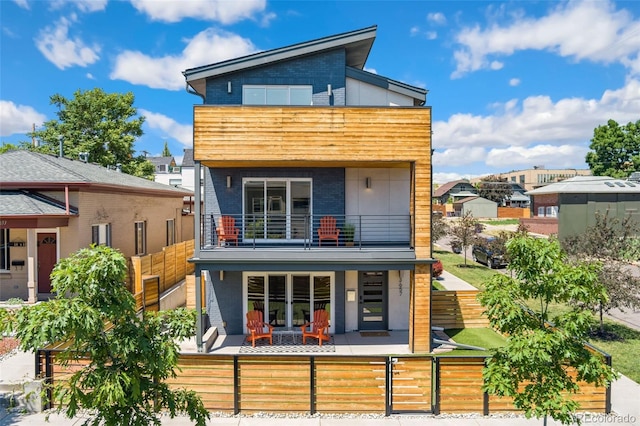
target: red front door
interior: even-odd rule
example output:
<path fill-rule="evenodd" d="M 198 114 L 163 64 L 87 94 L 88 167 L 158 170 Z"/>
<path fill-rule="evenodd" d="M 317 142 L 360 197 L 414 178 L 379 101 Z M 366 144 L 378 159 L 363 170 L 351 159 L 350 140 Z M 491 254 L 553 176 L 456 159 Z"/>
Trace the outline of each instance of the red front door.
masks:
<path fill-rule="evenodd" d="M 38 235 L 38 248 L 37 252 L 38 260 L 38 293 L 51 293 L 51 286 L 50 275 L 55 264 L 57 255 L 56 244 L 56 233 L 42 233 Z"/>

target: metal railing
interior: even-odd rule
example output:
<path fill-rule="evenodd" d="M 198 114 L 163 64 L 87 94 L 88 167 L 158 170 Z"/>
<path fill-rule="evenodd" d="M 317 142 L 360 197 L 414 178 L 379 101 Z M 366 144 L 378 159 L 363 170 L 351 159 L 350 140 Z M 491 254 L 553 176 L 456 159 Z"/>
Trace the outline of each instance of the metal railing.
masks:
<path fill-rule="evenodd" d="M 329 248 L 343 247 L 412 247 L 411 215 L 335 215 L 315 214 L 311 215 L 281 214 L 226 214 L 224 215 L 207 215 L 202 217 L 201 228 L 201 249 L 212 249 L 218 247 L 297 247 L 308 249 L 315 247 Z M 321 219 L 328 216 L 336 220 L 336 233 L 333 237 L 327 236 L 320 241 L 319 231 Z M 233 218 L 233 229 L 222 229 L 222 216 Z"/>

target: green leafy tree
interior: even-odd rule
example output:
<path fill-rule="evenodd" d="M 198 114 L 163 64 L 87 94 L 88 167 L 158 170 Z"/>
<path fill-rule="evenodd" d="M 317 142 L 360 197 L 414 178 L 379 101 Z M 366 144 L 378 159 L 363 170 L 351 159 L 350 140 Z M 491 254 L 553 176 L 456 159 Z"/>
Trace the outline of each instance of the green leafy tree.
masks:
<path fill-rule="evenodd" d="M 436 214 L 432 213 L 431 234 L 431 238 L 434 242 L 448 235 L 450 230 L 446 220 L 443 215 L 438 213 Z"/>
<path fill-rule="evenodd" d="M 44 123 L 43 129 L 30 133 L 29 136 L 38 138 L 40 142 L 38 151 L 58 155 L 60 142 L 63 146 L 63 155 L 77 160 L 82 152 L 88 154 L 88 161 L 108 167 L 121 167 L 122 171 L 129 174 L 152 179 L 154 167 L 150 162 L 148 167 L 142 163 L 149 162 L 142 156 L 135 157 L 133 147 L 136 139 L 143 134 L 142 128 L 145 118 L 137 115 L 137 110 L 134 106 L 134 93 L 105 93 L 100 87 L 85 91 L 77 90 L 71 100 L 59 94 L 55 94 L 50 97 L 50 103 L 58 107 L 57 118 Z"/>
<path fill-rule="evenodd" d="M 482 226 L 478 220 L 474 218 L 472 212 L 468 212 L 450 225 L 450 234 L 452 237 L 452 247 L 455 245 L 460 247 L 464 255 L 464 266 L 467 266 L 467 248 L 474 243 L 476 234 L 482 230 Z"/>
<path fill-rule="evenodd" d="M 89 362 L 87 366 L 71 375 L 67 385 L 59 382 L 53 387 L 53 399 L 59 409 L 72 419 L 81 409 L 87 410 L 94 415 L 84 425 L 159 425 L 161 412 L 166 410 L 172 418 L 183 412 L 199 425 L 203 425 L 209 416 L 198 396 L 192 391 L 170 389 L 164 380 L 175 375 L 179 352 L 176 340 L 188 337 L 194 333 L 195 313 L 184 309 L 145 314 L 143 318 L 138 317 L 133 296 L 125 287 L 126 260 L 119 251 L 105 246 L 94 246 L 79 251 L 62 260 L 55 266 L 51 276 L 53 289 L 59 295 L 51 301 L 17 310 L 12 322 L 3 314 L 2 322 L 6 331 L 9 323 L 14 328 L 23 350 L 36 350 L 54 342 L 62 342 L 64 348 L 55 359 L 65 365 L 84 358 Z"/>
<path fill-rule="evenodd" d="M 640 307 L 640 278 L 631 272 L 635 267 L 632 263 L 640 257 L 640 224 L 630 215 L 621 220 L 615 217 L 609 217 L 608 213 L 596 212 L 594 225 L 589 227 L 581 234 L 568 237 L 562 240 L 563 247 L 571 256 L 586 262 L 596 262 L 602 265 L 599 274 L 600 281 L 605 287 L 609 296 L 607 300 L 600 300 L 586 307 L 599 313 L 599 332 L 601 336 L 605 336 L 604 315 L 612 309 L 621 308 L 635 309 Z"/>
<path fill-rule="evenodd" d="M 590 150 L 586 156 L 586 162 L 595 176 L 610 176 L 616 178 L 625 178 L 629 176 L 631 172 L 640 170 L 640 120 L 622 126 L 613 120 L 609 120 L 606 125 L 599 126 L 594 129 L 594 135 L 589 146 Z"/>
<path fill-rule="evenodd" d="M 168 142 L 166 140 L 164 143 L 164 147 L 162 152 L 162 156 L 164 157 L 168 157 L 172 156 L 172 155 L 170 151 L 168 146 Z"/>
<path fill-rule="evenodd" d="M 570 396 L 579 390 L 578 382 L 582 381 L 600 386 L 608 385 L 615 377 L 615 373 L 600 355 L 589 350 L 583 344 L 588 334 L 592 317 L 590 312 L 575 306 L 567 311 L 559 311 L 552 316 L 549 309 L 552 304 L 577 301 L 590 304 L 607 298 L 605 288 L 599 283 L 597 264 L 572 264 L 556 239 L 541 239 L 520 235 L 508 241 L 506 246 L 511 261 L 509 267 L 514 272 L 512 277 L 501 274 L 495 274 L 478 297 L 493 328 L 508 336 L 506 346 L 495 349 L 483 372 L 485 383 L 484 388 L 488 393 L 513 398 L 514 405 L 525 413 L 526 417 L 544 417 L 545 425 L 548 416 L 565 424 L 571 424 L 575 419 L 573 415 L 580 405 Z"/>
<path fill-rule="evenodd" d="M 507 178 L 494 175 L 483 177 L 481 180 L 476 186 L 479 196 L 490 200 L 502 205 L 505 200 L 513 194 L 513 190 L 511 185 L 507 180 Z"/>

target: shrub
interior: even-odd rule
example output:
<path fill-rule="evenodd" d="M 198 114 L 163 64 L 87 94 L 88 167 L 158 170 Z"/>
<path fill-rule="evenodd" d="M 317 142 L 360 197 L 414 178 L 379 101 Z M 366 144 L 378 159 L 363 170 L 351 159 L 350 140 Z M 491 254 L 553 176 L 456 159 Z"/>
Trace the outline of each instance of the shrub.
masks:
<path fill-rule="evenodd" d="M 439 260 L 438 260 L 432 265 L 433 277 L 436 278 L 437 278 L 442 274 L 443 270 L 443 265 L 441 261 Z"/>

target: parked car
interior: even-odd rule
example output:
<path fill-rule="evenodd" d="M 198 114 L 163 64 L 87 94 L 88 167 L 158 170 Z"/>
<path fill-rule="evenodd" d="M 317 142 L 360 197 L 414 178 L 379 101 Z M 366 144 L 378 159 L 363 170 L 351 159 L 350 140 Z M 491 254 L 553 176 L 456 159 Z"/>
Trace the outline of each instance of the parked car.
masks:
<path fill-rule="evenodd" d="M 490 268 L 495 268 L 507 266 L 508 264 L 504 255 L 501 251 L 495 248 L 495 244 L 491 244 L 496 240 L 494 237 L 482 238 L 477 238 L 475 243 L 472 247 L 472 257 L 475 262 L 484 263 Z"/>

